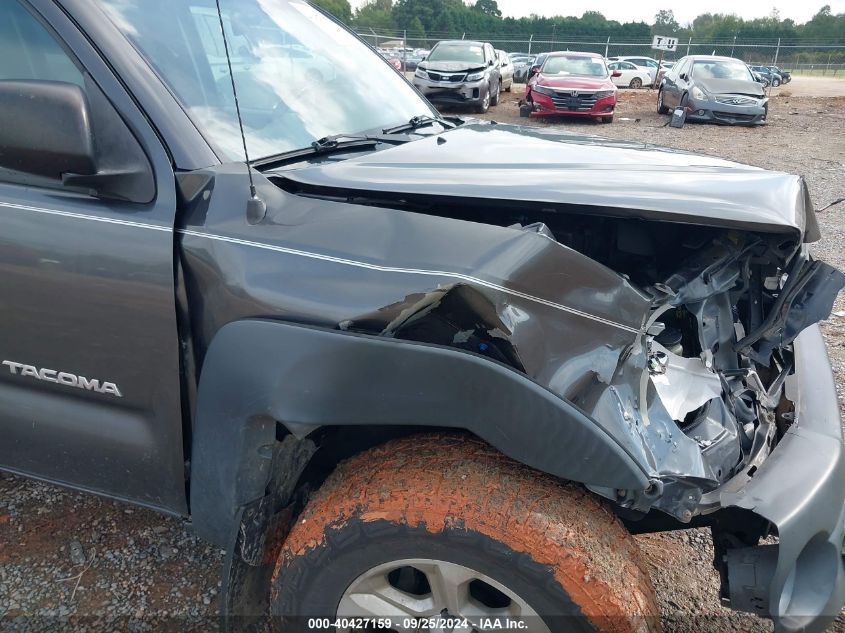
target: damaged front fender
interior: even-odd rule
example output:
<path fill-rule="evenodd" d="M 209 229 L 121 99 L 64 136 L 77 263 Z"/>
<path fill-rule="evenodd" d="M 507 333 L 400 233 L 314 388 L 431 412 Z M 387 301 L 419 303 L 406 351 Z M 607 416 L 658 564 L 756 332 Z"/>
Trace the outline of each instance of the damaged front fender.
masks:
<path fill-rule="evenodd" d="M 204 390 L 211 353 L 225 325 L 256 317 L 319 328 L 346 349 L 358 348 L 349 341 L 369 341 L 367 349 L 396 351 L 367 357 L 374 369 L 342 360 L 327 349 L 319 356 L 291 356 L 287 345 L 266 352 L 281 369 L 263 388 L 286 394 L 290 403 L 273 404 L 273 416 L 301 436 L 321 425 L 384 424 L 457 427 L 470 430 L 522 462 L 584 484 L 621 505 L 643 513 L 655 507 L 683 521 L 712 509 L 704 497 L 744 468 L 762 462 L 783 435 L 793 408 L 782 386 L 794 368 L 791 340 L 798 331 L 822 316 L 845 279 L 840 272 L 811 263 L 794 231 L 758 233 L 714 226 L 692 226 L 572 213 L 543 207 L 493 208 L 483 202 L 361 199 L 356 202 L 292 194 L 259 179 L 268 216 L 255 227 L 230 214 L 240 190 L 227 187 L 231 174 L 221 173 L 202 181 L 216 192 L 210 199 L 183 191 L 193 210 L 179 230 L 186 277 L 197 321 L 193 325 Z M 474 366 L 465 375 L 422 360 L 436 348 L 457 367 Z M 520 386 L 522 396 L 502 403 L 505 378 Z M 420 367 L 450 377 L 447 385 L 419 372 Z M 496 381 L 478 378 L 481 366 L 495 374 Z M 250 402 L 262 402 L 263 392 L 252 386 Z M 301 395 L 292 394 L 287 383 L 300 386 Z"/>

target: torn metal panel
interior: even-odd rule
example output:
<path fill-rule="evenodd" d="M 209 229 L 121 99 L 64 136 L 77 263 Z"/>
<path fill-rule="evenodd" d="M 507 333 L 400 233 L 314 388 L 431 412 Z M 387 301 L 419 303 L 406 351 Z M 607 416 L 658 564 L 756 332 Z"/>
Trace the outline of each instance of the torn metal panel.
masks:
<path fill-rule="evenodd" d="M 649 363 L 649 373 L 662 403 L 670 417 L 676 421 L 683 421 L 687 415 L 711 400 L 722 396 L 722 384 L 718 375 L 706 367 L 704 362 L 699 358 L 685 358 L 673 353 L 654 341 L 651 346 L 651 353 Z"/>

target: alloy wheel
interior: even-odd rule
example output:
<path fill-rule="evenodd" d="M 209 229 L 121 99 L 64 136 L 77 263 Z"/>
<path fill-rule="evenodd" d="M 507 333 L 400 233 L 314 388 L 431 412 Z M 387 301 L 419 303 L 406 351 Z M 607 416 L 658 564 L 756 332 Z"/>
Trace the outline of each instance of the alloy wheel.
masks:
<path fill-rule="evenodd" d="M 549 629 L 527 602 L 505 586 L 482 573 L 459 564 L 431 559 L 407 559 L 382 564 L 372 568 L 353 581 L 343 595 L 337 609 L 337 617 L 341 622 L 348 618 L 390 618 L 391 629 L 380 629 L 395 632 L 416 631 L 415 620 L 422 618 L 449 620 L 466 620 L 468 627 L 426 629 L 434 633 L 454 631 L 469 633 L 497 630 L 496 623 L 505 629 L 509 622 L 524 622 L 519 630 L 529 633 L 550 633 Z M 339 633 L 351 633 L 351 629 L 339 629 Z"/>

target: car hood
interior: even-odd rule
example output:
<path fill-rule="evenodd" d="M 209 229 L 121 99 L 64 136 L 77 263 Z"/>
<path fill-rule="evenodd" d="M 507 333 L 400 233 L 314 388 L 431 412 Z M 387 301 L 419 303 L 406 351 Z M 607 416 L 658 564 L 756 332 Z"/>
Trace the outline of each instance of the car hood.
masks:
<path fill-rule="evenodd" d="M 585 213 L 644 218 L 784 233 L 806 232 L 805 241 L 818 240 L 818 229 L 804 181 L 798 176 L 774 172 L 719 159 L 641 143 L 570 134 L 540 128 L 478 122 L 467 124 L 448 132 L 343 161 L 268 173 L 299 184 L 294 188 L 310 194 L 365 197 L 369 194 L 441 196 L 578 206 Z"/>
<path fill-rule="evenodd" d="M 694 83 L 710 94 L 735 94 L 748 95 L 758 97 L 763 97 L 765 93 L 763 86 L 757 82 L 749 81 L 725 79 L 696 79 Z"/>
<path fill-rule="evenodd" d="M 590 90 L 598 90 L 604 88 L 613 88 L 613 87 L 608 77 L 599 78 L 565 75 L 539 74 L 537 81 L 538 85 L 554 88 Z"/>
<path fill-rule="evenodd" d="M 465 62 L 433 61 L 431 62 L 425 61 L 419 64 L 419 67 L 425 70 L 430 70 L 436 72 L 457 72 L 477 70 L 483 70 L 485 65 L 475 62 Z"/>

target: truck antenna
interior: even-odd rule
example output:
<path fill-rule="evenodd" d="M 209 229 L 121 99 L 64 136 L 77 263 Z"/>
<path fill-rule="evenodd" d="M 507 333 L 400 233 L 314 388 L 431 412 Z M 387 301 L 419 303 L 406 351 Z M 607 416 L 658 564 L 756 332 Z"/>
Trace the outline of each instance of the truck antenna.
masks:
<path fill-rule="evenodd" d="M 252 225 L 259 222 L 266 216 L 266 203 L 258 195 L 253 179 L 247 145 L 240 109 L 227 38 L 220 4 L 220 0 L 215 0 L 224 45 L 224 49 L 228 68 L 242 143 L 249 182 L 249 198 L 247 202 L 247 219 Z"/>

